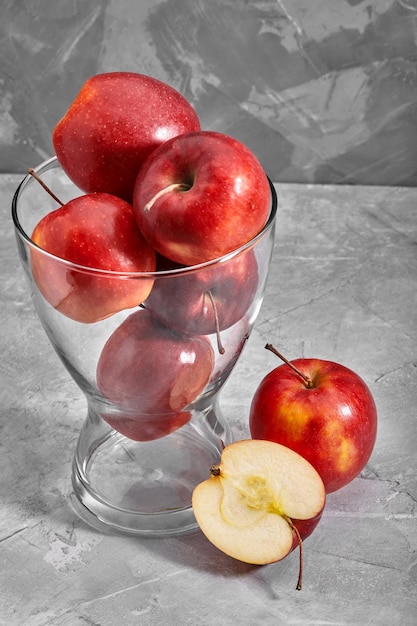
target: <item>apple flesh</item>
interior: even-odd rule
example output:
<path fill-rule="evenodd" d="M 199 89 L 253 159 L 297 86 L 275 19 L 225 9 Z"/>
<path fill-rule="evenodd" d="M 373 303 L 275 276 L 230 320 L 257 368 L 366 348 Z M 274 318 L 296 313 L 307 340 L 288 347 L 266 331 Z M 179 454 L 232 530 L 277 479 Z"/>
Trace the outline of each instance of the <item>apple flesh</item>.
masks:
<path fill-rule="evenodd" d="M 93 76 L 87 80 L 61 120 L 55 126 L 52 137 L 54 148 L 61 166 L 74 183 L 85 192 L 105 192 L 120 196 L 130 202 L 136 175 L 147 156 L 161 143 L 180 134 L 201 129 L 197 114 L 189 102 L 177 91 L 163 82 L 148 76 L 132 72 L 110 72 Z"/>
<path fill-rule="evenodd" d="M 337 363 L 318 359 L 296 359 L 290 363 L 306 376 L 310 384 L 305 380 L 287 363 L 279 366 L 267 374 L 258 387 L 252 400 L 249 422 L 251 436 L 256 439 L 266 439 L 289 447 L 307 459 L 316 469 L 322 478 L 328 493 L 338 490 L 350 482 L 362 471 L 369 459 L 375 444 L 377 429 L 377 412 L 374 400 L 366 383 L 353 371 Z"/>
<path fill-rule="evenodd" d="M 164 324 L 180 333 L 205 335 L 222 331 L 230 327 L 244 317 L 254 298 L 258 284 L 258 270 L 257 261 L 253 250 L 250 249 L 221 264 L 180 275 L 176 278 L 157 277 L 152 290 L 144 306 Z"/>
<path fill-rule="evenodd" d="M 117 430 L 131 439 L 143 441 L 167 435 L 187 422 L 191 415 L 187 406 L 195 401 L 209 382 L 214 365 L 214 352 L 208 339 L 204 337 L 184 337 L 163 326 L 145 309 L 140 309 L 128 317 L 113 333 L 104 346 L 97 365 L 97 386 L 104 399 L 115 405 L 115 411 L 102 417 Z"/>
<path fill-rule="evenodd" d="M 79 322 L 92 323 L 105 318 L 123 309 L 137 306 L 146 299 L 153 285 L 153 278 L 149 277 L 127 280 L 111 273 L 142 272 L 153 272 L 156 267 L 155 253 L 143 237 L 138 228 L 130 205 L 118 197 L 102 193 L 96 193 L 79 196 L 46 215 L 36 226 L 32 234 L 32 240 L 42 251 L 34 247 L 31 251 L 31 258 L 33 277 L 40 291 L 48 302 L 67 317 Z"/>
<path fill-rule="evenodd" d="M 161 255 L 183 265 L 195 265 L 221 257 L 247 243 L 260 232 L 267 220 L 271 205 L 271 193 L 268 179 L 260 163 L 251 151 L 239 141 L 227 135 L 212 131 L 198 131 L 184 134 L 166 142 L 153 151 L 140 170 L 134 187 L 133 206 L 138 224 L 146 239 Z"/>
<path fill-rule="evenodd" d="M 252 439 L 235 442 L 224 448 L 219 465 L 212 468 L 210 478 L 198 485 L 193 491 L 192 500 L 193 511 L 200 529 L 215 546 L 228 555 L 244 562 L 259 565 L 275 562 L 284 558 L 308 536 L 318 524 L 325 506 L 326 495 L 323 483 L 316 470 L 302 457 L 288 448 L 273 442 Z"/>

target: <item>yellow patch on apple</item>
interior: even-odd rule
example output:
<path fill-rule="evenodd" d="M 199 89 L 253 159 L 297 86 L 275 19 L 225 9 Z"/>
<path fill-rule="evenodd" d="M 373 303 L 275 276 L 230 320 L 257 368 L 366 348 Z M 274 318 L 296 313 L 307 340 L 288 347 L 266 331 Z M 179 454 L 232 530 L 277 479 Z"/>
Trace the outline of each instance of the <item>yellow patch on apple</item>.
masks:
<path fill-rule="evenodd" d="M 329 449 L 334 449 L 337 453 L 334 457 L 334 467 L 339 472 L 348 473 L 357 462 L 357 450 L 355 444 L 345 436 L 343 426 L 337 422 L 333 421 L 327 421 L 323 429 L 322 434 L 323 441 L 326 441 Z"/>
<path fill-rule="evenodd" d="M 339 472 L 348 472 L 357 462 L 357 450 L 355 445 L 345 437 L 339 443 L 339 455 L 337 459 L 337 463 L 336 468 Z"/>
<path fill-rule="evenodd" d="M 307 428 L 309 423 L 309 418 L 302 406 L 296 402 L 288 400 L 281 408 L 281 412 L 280 419 L 283 425 L 285 424 L 287 431 L 291 433 L 292 438 L 296 441 L 305 439 L 306 426 Z"/>

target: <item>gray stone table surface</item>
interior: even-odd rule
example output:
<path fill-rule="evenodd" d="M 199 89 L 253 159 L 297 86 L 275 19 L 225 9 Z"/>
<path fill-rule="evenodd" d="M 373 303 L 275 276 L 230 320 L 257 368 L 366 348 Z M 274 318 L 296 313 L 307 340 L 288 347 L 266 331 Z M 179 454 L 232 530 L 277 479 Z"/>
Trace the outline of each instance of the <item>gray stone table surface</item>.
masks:
<path fill-rule="evenodd" d="M 38 626 L 197 625 L 206 626 L 238 624 L 352 626 L 415 625 L 417 615 L 417 190 L 406 188 L 277 184 L 279 203 L 275 251 L 264 303 L 250 340 L 222 393 L 221 405 L 237 439 L 247 437 L 250 399 L 263 376 L 279 363 L 264 347 L 267 340 L 277 345 L 289 358 L 316 357 L 337 361 L 357 371 L 367 381 L 376 400 L 379 416 L 377 445 L 364 472 L 344 489 L 329 495 L 323 519 L 305 545 L 304 590 L 295 591 L 298 557 L 297 551 L 279 563 L 256 568 L 231 559 L 212 546 L 200 532 L 173 538 L 146 539 L 101 533 L 85 525 L 71 509 L 70 465 L 77 437 L 86 412 L 85 399 L 50 346 L 36 316 L 18 259 L 10 214 L 11 196 L 21 176 L 3 174 L 0 178 L 1 363 L 0 454 L 0 625 Z"/>

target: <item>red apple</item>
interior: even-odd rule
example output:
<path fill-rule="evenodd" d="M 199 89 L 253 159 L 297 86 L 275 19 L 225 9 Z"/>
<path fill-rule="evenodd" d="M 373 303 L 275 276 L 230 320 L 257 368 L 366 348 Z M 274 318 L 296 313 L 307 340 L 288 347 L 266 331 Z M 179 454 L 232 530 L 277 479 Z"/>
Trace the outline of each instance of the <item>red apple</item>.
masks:
<path fill-rule="evenodd" d="M 377 412 L 374 400 L 367 385 L 355 372 L 340 364 L 319 359 L 298 359 L 279 366 L 266 375 L 255 392 L 250 409 L 250 431 L 253 438 L 277 442 L 294 450 L 307 459 L 316 469 L 322 478 L 328 493 L 338 490 L 354 479 L 366 465 L 374 447 L 377 430 Z M 269 344 L 267 348 L 274 350 Z"/>
<path fill-rule="evenodd" d="M 284 559 L 295 547 L 300 546 L 300 570 L 297 588 L 301 589 L 302 563 L 302 541 L 312 533 L 321 518 L 326 498 L 324 486 L 319 474 L 303 457 L 286 447 L 269 441 L 253 440 L 243 440 L 228 445 L 223 450 L 220 463 L 210 469 L 211 476 L 194 489 L 192 500 L 193 511 L 201 530 L 214 545 L 227 554 L 244 562 L 261 565 Z"/>
<path fill-rule="evenodd" d="M 257 261 L 253 250 L 250 249 L 225 262 L 172 277 L 157 277 L 150 295 L 145 303 L 145 307 L 164 324 L 180 333 L 205 335 L 219 332 L 228 328 L 244 317 L 254 298 L 258 284 L 258 270 Z"/>
<path fill-rule="evenodd" d="M 209 131 L 187 133 L 166 142 L 154 151 L 148 158 L 139 173 L 134 187 L 133 204 L 136 218 L 140 228 L 151 245 L 162 255 L 182 265 L 194 265 L 220 257 L 244 245 L 260 232 L 267 220 L 271 206 L 271 193 L 268 179 L 255 155 L 239 141 L 221 133 Z"/>
<path fill-rule="evenodd" d="M 79 196 L 43 217 L 33 231 L 32 240 L 43 252 L 34 247 L 31 251 L 31 258 L 33 277 L 40 291 L 48 302 L 66 316 L 79 322 L 91 323 L 107 317 L 120 310 L 137 306 L 149 295 L 154 279 L 150 277 L 127 280 L 112 273 L 153 272 L 156 266 L 155 253 L 142 236 L 138 228 L 130 205 L 120 198 L 107 194 L 97 193 Z"/>
<path fill-rule="evenodd" d="M 143 308 L 128 317 L 113 333 L 104 346 L 97 365 L 97 385 L 100 392 L 106 400 L 115 405 L 115 411 L 103 414 L 103 418 L 117 430 L 132 439 L 142 441 L 167 435 L 191 418 L 187 408 L 201 394 L 210 379 L 214 364 L 214 352 L 208 339 L 204 337 L 185 337 L 173 332 L 160 324 Z"/>
<path fill-rule="evenodd" d="M 167 84 L 149 76 L 131 72 L 111 72 L 96 75 L 87 80 L 61 120 L 55 126 L 52 137 L 55 152 L 65 172 L 79 188 L 86 192 L 100 191 L 120 196 L 130 202 L 136 176 L 145 158 L 161 143 L 180 134 L 201 129 L 196 113 L 190 103 L 178 92 Z"/>

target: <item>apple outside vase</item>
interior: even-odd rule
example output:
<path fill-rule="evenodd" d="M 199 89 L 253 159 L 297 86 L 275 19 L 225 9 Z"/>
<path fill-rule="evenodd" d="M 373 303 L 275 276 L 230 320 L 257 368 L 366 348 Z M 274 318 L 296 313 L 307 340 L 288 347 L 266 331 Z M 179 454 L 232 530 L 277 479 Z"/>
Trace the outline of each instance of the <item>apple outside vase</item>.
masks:
<path fill-rule="evenodd" d="M 240 355 L 261 308 L 273 248 L 277 207 L 276 193 L 271 183 L 271 207 L 268 220 L 261 232 L 245 245 L 221 258 L 191 267 L 178 267 L 142 272 L 116 272 L 78 265 L 46 253 L 33 242 L 31 235 L 42 218 L 60 206 L 31 175 L 26 175 L 13 197 L 12 212 L 19 255 L 32 295 L 34 305 L 48 338 L 67 370 L 86 397 L 87 413 L 74 454 L 72 469 L 73 505 L 79 516 L 96 529 L 148 536 L 167 536 L 185 533 L 198 529 L 191 505 L 193 488 L 207 477 L 207 468 L 217 463 L 225 446 L 232 442 L 231 430 L 220 409 L 220 393 Z M 145 294 L 161 280 L 161 293 L 185 293 L 182 304 L 190 321 L 189 328 L 184 318 L 179 328 L 176 301 L 159 306 L 163 319 L 153 315 L 151 303 L 122 299 L 124 309 L 104 313 L 87 322 L 67 314 L 81 305 L 79 284 L 84 288 L 87 308 L 93 309 L 88 299 L 98 292 L 107 293 L 100 286 L 111 280 L 121 291 L 131 287 L 132 293 Z M 63 203 L 84 194 L 63 171 L 54 156 L 35 168 L 35 172 Z M 213 293 L 226 293 L 218 304 L 219 316 L 206 314 L 208 303 L 216 300 L 204 298 L 205 316 L 200 329 L 198 322 L 198 306 L 188 305 L 187 298 L 202 299 L 198 289 L 206 290 L 208 283 Z M 42 289 L 42 279 L 32 269 L 40 256 L 46 258 L 54 279 L 46 291 Z M 61 298 L 74 299 L 74 307 L 59 308 L 50 296 L 55 284 Z M 241 297 L 247 288 L 243 269 L 250 266 L 250 297 Z M 233 316 L 227 319 L 222 312 L 227 309 L 227 296 L 234 302 Z M 226 291 L 221 285 L 224 279 L 229 287 Z M 239 312 L 236 302 L 243 302 Z M 254 280 L 254 259 L 257 275 Z"/>

